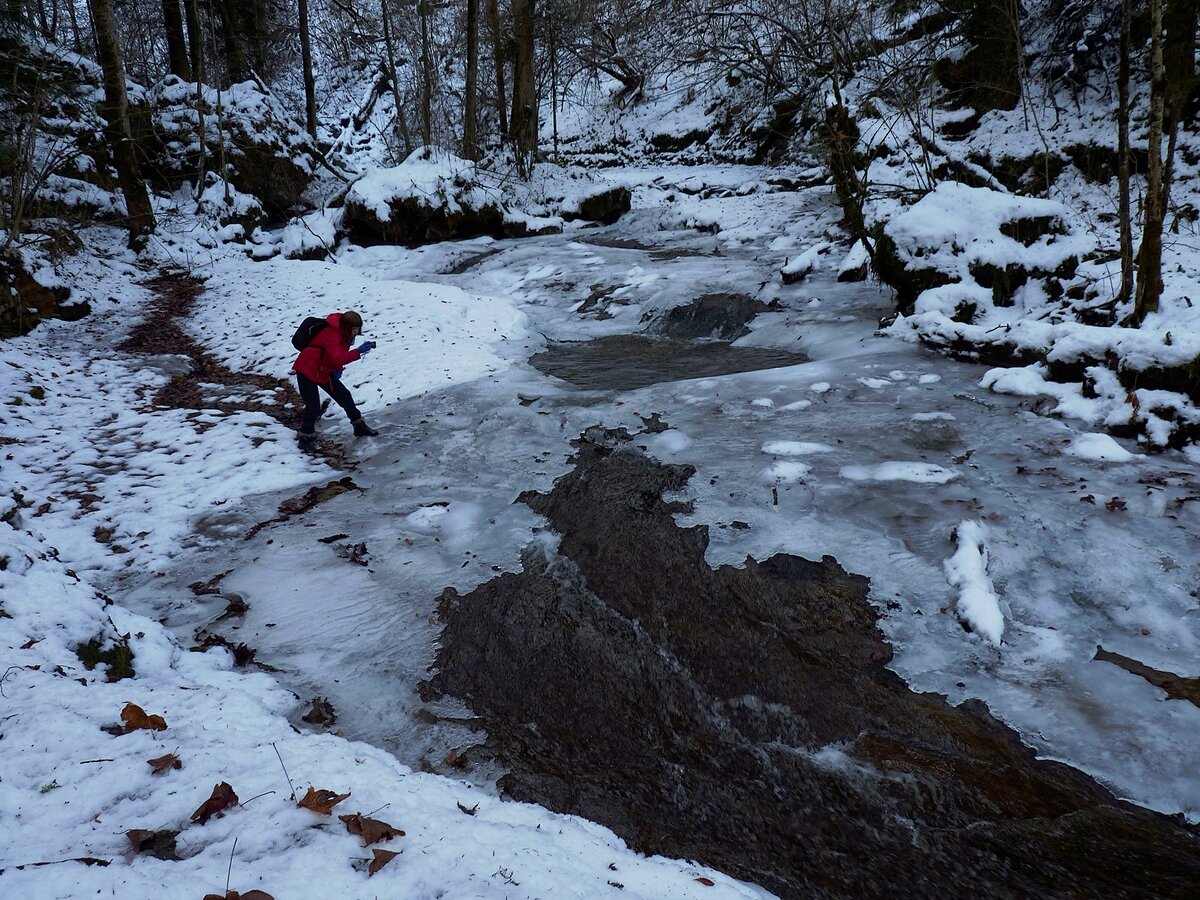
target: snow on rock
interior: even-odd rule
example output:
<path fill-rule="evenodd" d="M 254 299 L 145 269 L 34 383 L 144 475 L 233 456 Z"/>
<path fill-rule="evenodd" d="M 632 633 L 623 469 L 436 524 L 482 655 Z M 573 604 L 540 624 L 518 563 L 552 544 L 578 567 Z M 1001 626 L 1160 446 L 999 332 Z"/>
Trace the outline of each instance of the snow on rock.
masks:
<path fill-rule="evenodd" d="M 146 171 L 162 187 L 175 188 L 184 181 L 197 178 L 203 150 L 213 166 L 218 140 L 224 136 L 231 179 L 240 191 L 257 197 L 269 215 L 282 215 L 298 202 L 315 174 L 316 145 L 280 99 L 253 80 L 235 84 L 220 91 L 208 86 L 185 82 L 174 76 L 169 76 L 146 92 L 153 123 L 161 148 Z M 197 105 L 204 111 L 204 145 L 202 149 Z M 222 112 L 218 123 L 217 108 Z"/>
<path fill-rule="evenodd" d="M 959 590 L 956 612 L 961 621 L 970 629 L 994 645 L 999 646 L 1004 632 L 1004 619 L 995 590 L 987 573 L 989 555 L 986 541 L 988 534 L 986 526 L 981 522 L 967 519 L 957 526 L 952 535 L 958 550 L 943 563 L 948 582 Z"/>
<path fill-rule="evenodd" d="M 293 218 L 281 232 L 278 249 L 286 259 L 313 260 L 323 260 L 333 251 L 342 230 L 343 212 L 342 208 L 325 208 L 306 215 Z"/>
<path fill-rule="evenodd" d="M 1127 450 L 1119 444 L 1109 435 L 1100 433 L 1082 434 L 1075 438 L 1064 448 L 1064 452 L 1070 455 L 1098 461 L 1127 462 L 1140 456 Z"/>
<path fill-rule="evenodd" d="M 841 476 L 853 481 L 904 481 L 917 483 L 944 484 L 958 477 L 958 473 L 933 464 L 902 461 L 889 461 L 873 466 L 863 466 L 859 465 L 843 467 L 840 471 Z"/>
<path fill-rule="evenodd" d="M 788 284 L 798 283 L 818 266 L 821 255 L 829 252 L 832 246 L 828 241 L 821 241 L 794 258 L 789 257 L 781 268 L 780 273 L 783 283 Z"/>
<path fill-rule="evenodd" d="M 855 242 L 839 266 L 837 278 L 837 282 L 858 282 L 866 279 L 869 265 L 869 254 L 863 241 L 859 240 Z"/>
<path fill-rule="evenodd" d="M 583 218 L 610 223 L 630 208 L 630 190 L 607 182 L 581 169 L 539 164 L 527 181 L 491 168 L 487 163 L 476 164 L 436 148 L 419 148 L 397 167 L 374 169 L 353 184 L 345 199 L 345 223 L 351 239 L 360 244 L 389 243 L 414 245 L 437 240 L 484 235 L 495 237 L 521 237 L 562 232 L 565 220 Z"/>

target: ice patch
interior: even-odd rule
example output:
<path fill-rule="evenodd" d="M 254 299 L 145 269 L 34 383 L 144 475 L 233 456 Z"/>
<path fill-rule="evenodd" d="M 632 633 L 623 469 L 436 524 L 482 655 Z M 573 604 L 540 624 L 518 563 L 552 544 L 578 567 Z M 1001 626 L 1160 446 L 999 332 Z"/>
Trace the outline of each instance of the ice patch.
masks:
<path fill-rule="evenodd" d="M 764 472 L 770 480 L 783 483 L 795 483 L 801 481 L 813 471 L 811 467 L 799 462 L 788 460 L 783 460 L 774 463 Z"/>
<path fill-rule="evenodd" d="M 804 455 L 831 451 L 836 449 L 829 445 L 813 442 L 787 441 L 771 441 L 763 444 L 761 449 L 764 454 L 779 455 Z"/>
<path fill-rule="evenodd" d="M 942 380 L 942 376 L 935 374 L 924 374 L 919 377 L 918 382 L 920 384 L 931 384 L 939 382 Z"/>
<path fill-rule="evenodd" d="M 922 422 L 940 420 L 954 421 L 957 418 L 951 413 L 943 411 L 933 411 L 932 412 L 918 413 L 914 414 L 909 418 L 913 421 Z"/>
<path fill-rule="evenodd" d="M 810 390 L 815 393 L 823 393 L 828 392 L 831 388 L 831 384 L 828 382 L 817 382 L 810 385 Z"/>
<path fill-rule="evenodd" d="M 917 483 L 944 484 L 958 477 L 958 473 L 933 464 L 901 461 L 888 461 L 875 466 L 845 466 L 840 471 L 840 475 L 844 478 L 855 481 L 907 481 Z"/>

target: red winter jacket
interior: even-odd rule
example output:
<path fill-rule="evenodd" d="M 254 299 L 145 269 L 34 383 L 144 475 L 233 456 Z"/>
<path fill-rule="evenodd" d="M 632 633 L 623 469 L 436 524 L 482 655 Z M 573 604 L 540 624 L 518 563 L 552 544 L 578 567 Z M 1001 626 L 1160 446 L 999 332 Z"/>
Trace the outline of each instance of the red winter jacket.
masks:
<path fill-rule="evenodd" d="M 350 348 L 350 341 L 344 337 L 340 328 L 342 313 L 333 313 L 327 317 L 328 326 L 317 333 L 309 345 L 302 350 L 293 365 L 292 371 L 299 373 L 320 385 L 329 385 L 333 372 L 360 358 L 359 352 Z"/>

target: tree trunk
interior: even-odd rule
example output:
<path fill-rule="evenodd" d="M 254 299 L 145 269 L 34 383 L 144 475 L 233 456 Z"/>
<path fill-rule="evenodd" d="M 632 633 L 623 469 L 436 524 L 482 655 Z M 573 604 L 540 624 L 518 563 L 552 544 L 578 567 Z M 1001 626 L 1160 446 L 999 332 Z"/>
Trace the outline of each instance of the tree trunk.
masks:
<path fill-rule="evenodd" d="M 492 52 L 495 71 L 496 101 L 499 133 L 502 142 L 508 138 L 507 106 L 507 95 L 505 83 L 505 55 L 503 51 L 503 41 L 498 8 L 498 0 L 486 0 L 486 13 L 492 38 Z"/>
<path fill-rule="evenodd" d="M 1164 21 L 1165 34 L 1163 50 L 1164 72 L 1166 93 L 1164 104 L 1165 130 L 1168 140 L 1162 183 L 1161 209 L 1164 217 L 1168 211 L 1178 133 L 1178 126 L 1186 106 L 1195 91 L 1195 65 L 1194 58 L 1199 0 L 1167 0 Z"/>
<path fill-rule="evenodd" d="M 432 143 L 432 106 L 433 84 L 433 63 L 428 19 L 432 11 L 425 0 L 419 0 L 417 9 L 420 23 L 422 76 L 421 105 L 421 119 L 422 141 L 427 153 Z"/>
<path fill-rule="evenodd" d="M 194 198 L 199 199 L 205 188 L 207 160 L 206 131 L 206 117 L 204 113 L 203 94 L 203 85 L 205 78 L 204 36 L 201 27 L 199 15 L 198 0 L 186 0 L 187 6 L 192 55 L 192 62 L 196 85 L 195 100 L 197 115 L 199 149 L 197 167 L 197 180 Z M 196 29 L 191 30 L 193 21 Z"/>
<path fill-rule="evenodd" d="M 251 0 L 251 7 L 247 15 L 252 24 L 251 45 L 254 51 L 255 65 L 256 74 L 265 79 L 266 55 L 265 49 L 266 15 L 263 0 Z"/>
<path fill-rule="evenodd" d="M 1130 200 L 1130 177 L 1129 121 L 1130 113 L 1129 94 L 1131 39 L 1131 0 L 1122 0 L 1122 12 L 1118 70 L 1118 157 L 1119 161 L 1118 178 L 1118 210 L 1120 242 L 1121 276 L 1120 288 L 1116 298 L 1118 303 L 1126 303 L 1133 297 L 1134 283 L 1134 274 L 1132 240 L 1132 220 Z"/>
<path fill-rule="evenodd" d="M 315 140 L 317 136 L 317 122 L 315 92 L 315 82 L 313 72 L 308 13 L 308 0 L 299 0 L 299 29 L 302 65 L 302 73 L 305 95 L 305 119 L 306 129 L 310 136 Z"/>
<path fill-rule="evenodd" d="M 411 155 L 413 149 L 399 88 L 389 6 L 389 0 L 381 0 L 381 14 L 387 57 L 388 71 L 393 96 L 396 124 L 404 145 L 404 157 Z"/>
<path fill-rule="evenodd" d="M 220 14 L 227 72 L 230 84 L 246 80 L 249 75 L 249 67 L 238 26 L 238 20 L 236 0 L 219 0 L 218 6 Z"/>
<path fill-rule="evenodd" d="M 511 122 L 513 140 L 519 163 L 527 174 L 531 171 L 537 149 L 538 125 L 538 108 L 536 92 L 534 57 L 534 0 L 513 0 L 512 5 L 514 24 L 514 54 L 513 99 Z"/>
<path fill-rule="evenodd" d="M 478 51 L 479 23 L 479 0 L 467 0 L 466 15 L 466 64 L 464 94 L 463 127 L 463 154 L 466 159 L 478 160 L 480 156 L 477 133 Z"/>
<path fill-rule="evenodd" d="M 80 29 L 78 23 L 74 0 L 68 0 L 67 4 L 68 13 L 72 31 L 73 39 L 72 48 L 75 53 L 82 55 L 83 48 Z"/>
<path fill-rule="evenodd" d="M 202 80 L 201 70 L 202 66 L 201 57 L 203 49 L 203 38 L 197 5 L 198 0 L 184 0 L 184 8 L 189 48 L 189 60 L 194 79 L 198 82 Z"/>
<path fill-rule="evenodd" d="M 188 82 L 192 81 L 191 70 L 184 34 L 183 18 L 178 0 L 162 0 L 164 27 L 168 50 L 169 69 L 171 73 Z M 69 4 L 74 0 L 68 0 Z"/>
<path fill-rule="evenodd" d="M 1151 92 L 1148 137 L 1148 163 L 1142 239 L 1138 255 L 1138 271 L 1134 310 L 1127 324 L 1140 325 L 1149 314 L 1157 310 L 1162 288 L 1162 236 L 1164 213 L 1162 202 L 1162 166 L 1161 143 L 1165 110 L 1165 69 L 1163 55 L 1163 0 L 1151 0 Z"/>
<path fill-rule="evenodd" d="M 111 0 L 89 0 L 96 33 L 99 60 L 103 71 L 105 98 L 103 109 L 107 124 L 106 131 L 123 196 L 126 202 L 131 246 L 139 245 L 155 227 L 155 220 L 146 187 L 141 175 L 130 131 L 124 67 L 116 32 L 116 27 Z"/>

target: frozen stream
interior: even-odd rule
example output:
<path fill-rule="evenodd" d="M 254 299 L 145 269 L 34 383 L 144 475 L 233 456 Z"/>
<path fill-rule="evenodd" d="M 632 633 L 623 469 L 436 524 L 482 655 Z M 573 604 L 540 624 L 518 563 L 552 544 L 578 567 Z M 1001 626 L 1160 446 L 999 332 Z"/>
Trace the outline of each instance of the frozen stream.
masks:
<path fill-rule="evenodd" d="M 1073 455 L 1078 425 L 1037 414 L 1035 401 L 988 393 L 977 386 L 985 367 L 960 363 L 873 333 L 892 301 L 873 285 L 836 283 L 840 246 L 804 282 L 784 288 L 776 272 L 783 261 L 835 233 L 836 216 L 823 194 L 767 193 L 702 200 L 641 187 L 633 213 L 612 227 L 520 241 L 475 241 L 409 250 L 385 247 L 344 251 L 339 261 L 381 281 L 431 280 L 520 301 L 533 336 L 508 348 L 515 365 L 498 375 L 367 410 L 384 435 L 352 446 L 360 492 L 350 492 L 242 543 L 246 521 L 206 521 L 173 596 L 169 622 L 186 630 L 210 620 L 225 604 L 218 597 L 194 599 L 184 586 L 228 570 L 221 587 L 242 594 L 251 606 L 244 623 L 212 627 L 254 647 L 302 697 L 328 696 L 346 733 L 389 747 L 406 763 L 449 772 L 444 757 L 474 742 L 454 709 L 427 710 L 416 695 L 439 631 L 432 612 L 443 587 L 468 590 L 504 570 L 519 570 L 521 549 L 542 539 L 539 517 L 513 500 L 525 489 L 543 490 L 568 469 L 569 442 L 591 424 L 640 428 L 656 412 L 670 430 L 637 438 L 657 458 L 697 466 L 688 489 L 696 511 L 683 522 L 710 525 L 710 563 L 736 563 L 784 551 L 814 558 L 832 554 L 847 570 L 869 576 L 884 632 L 896 647 L 895 669 L 916 689 L 982 699 L 1042 754 L 1077 764 L 1127 799 L 1200 820 L 1200 709 L 1093 655 L 1097 645 L 1184 677 L 1200 676 L 1200 480 L 1194 460 L 1176 451 L 1111 463 Z M 807 363 L 620 390 L 583 389 L 543 374 L 525 361 L 548 343 L 642 332 L 657 312 L 722 290 L 778 301 L 781 309 L 760 314 L 736 346 L 802 353 Z M 991 576 L 1006 618 L 999 648 L 961 627 L 943 564 L 955 551 L 951 531 L 966 519 L 987 523 Z M 749 174 L 733 168 L 692 172 L 709 185 L 741 185 Z M 370 565 L 353 565 L 337 552 L 363 541 Z M 641 185 L 649 175 L 631 170 L 618 176 Z M 326 419 L 325 431 L 341 434 L 345 423 Z M 717 223 L 716 234 L 687 226 Z"/>

